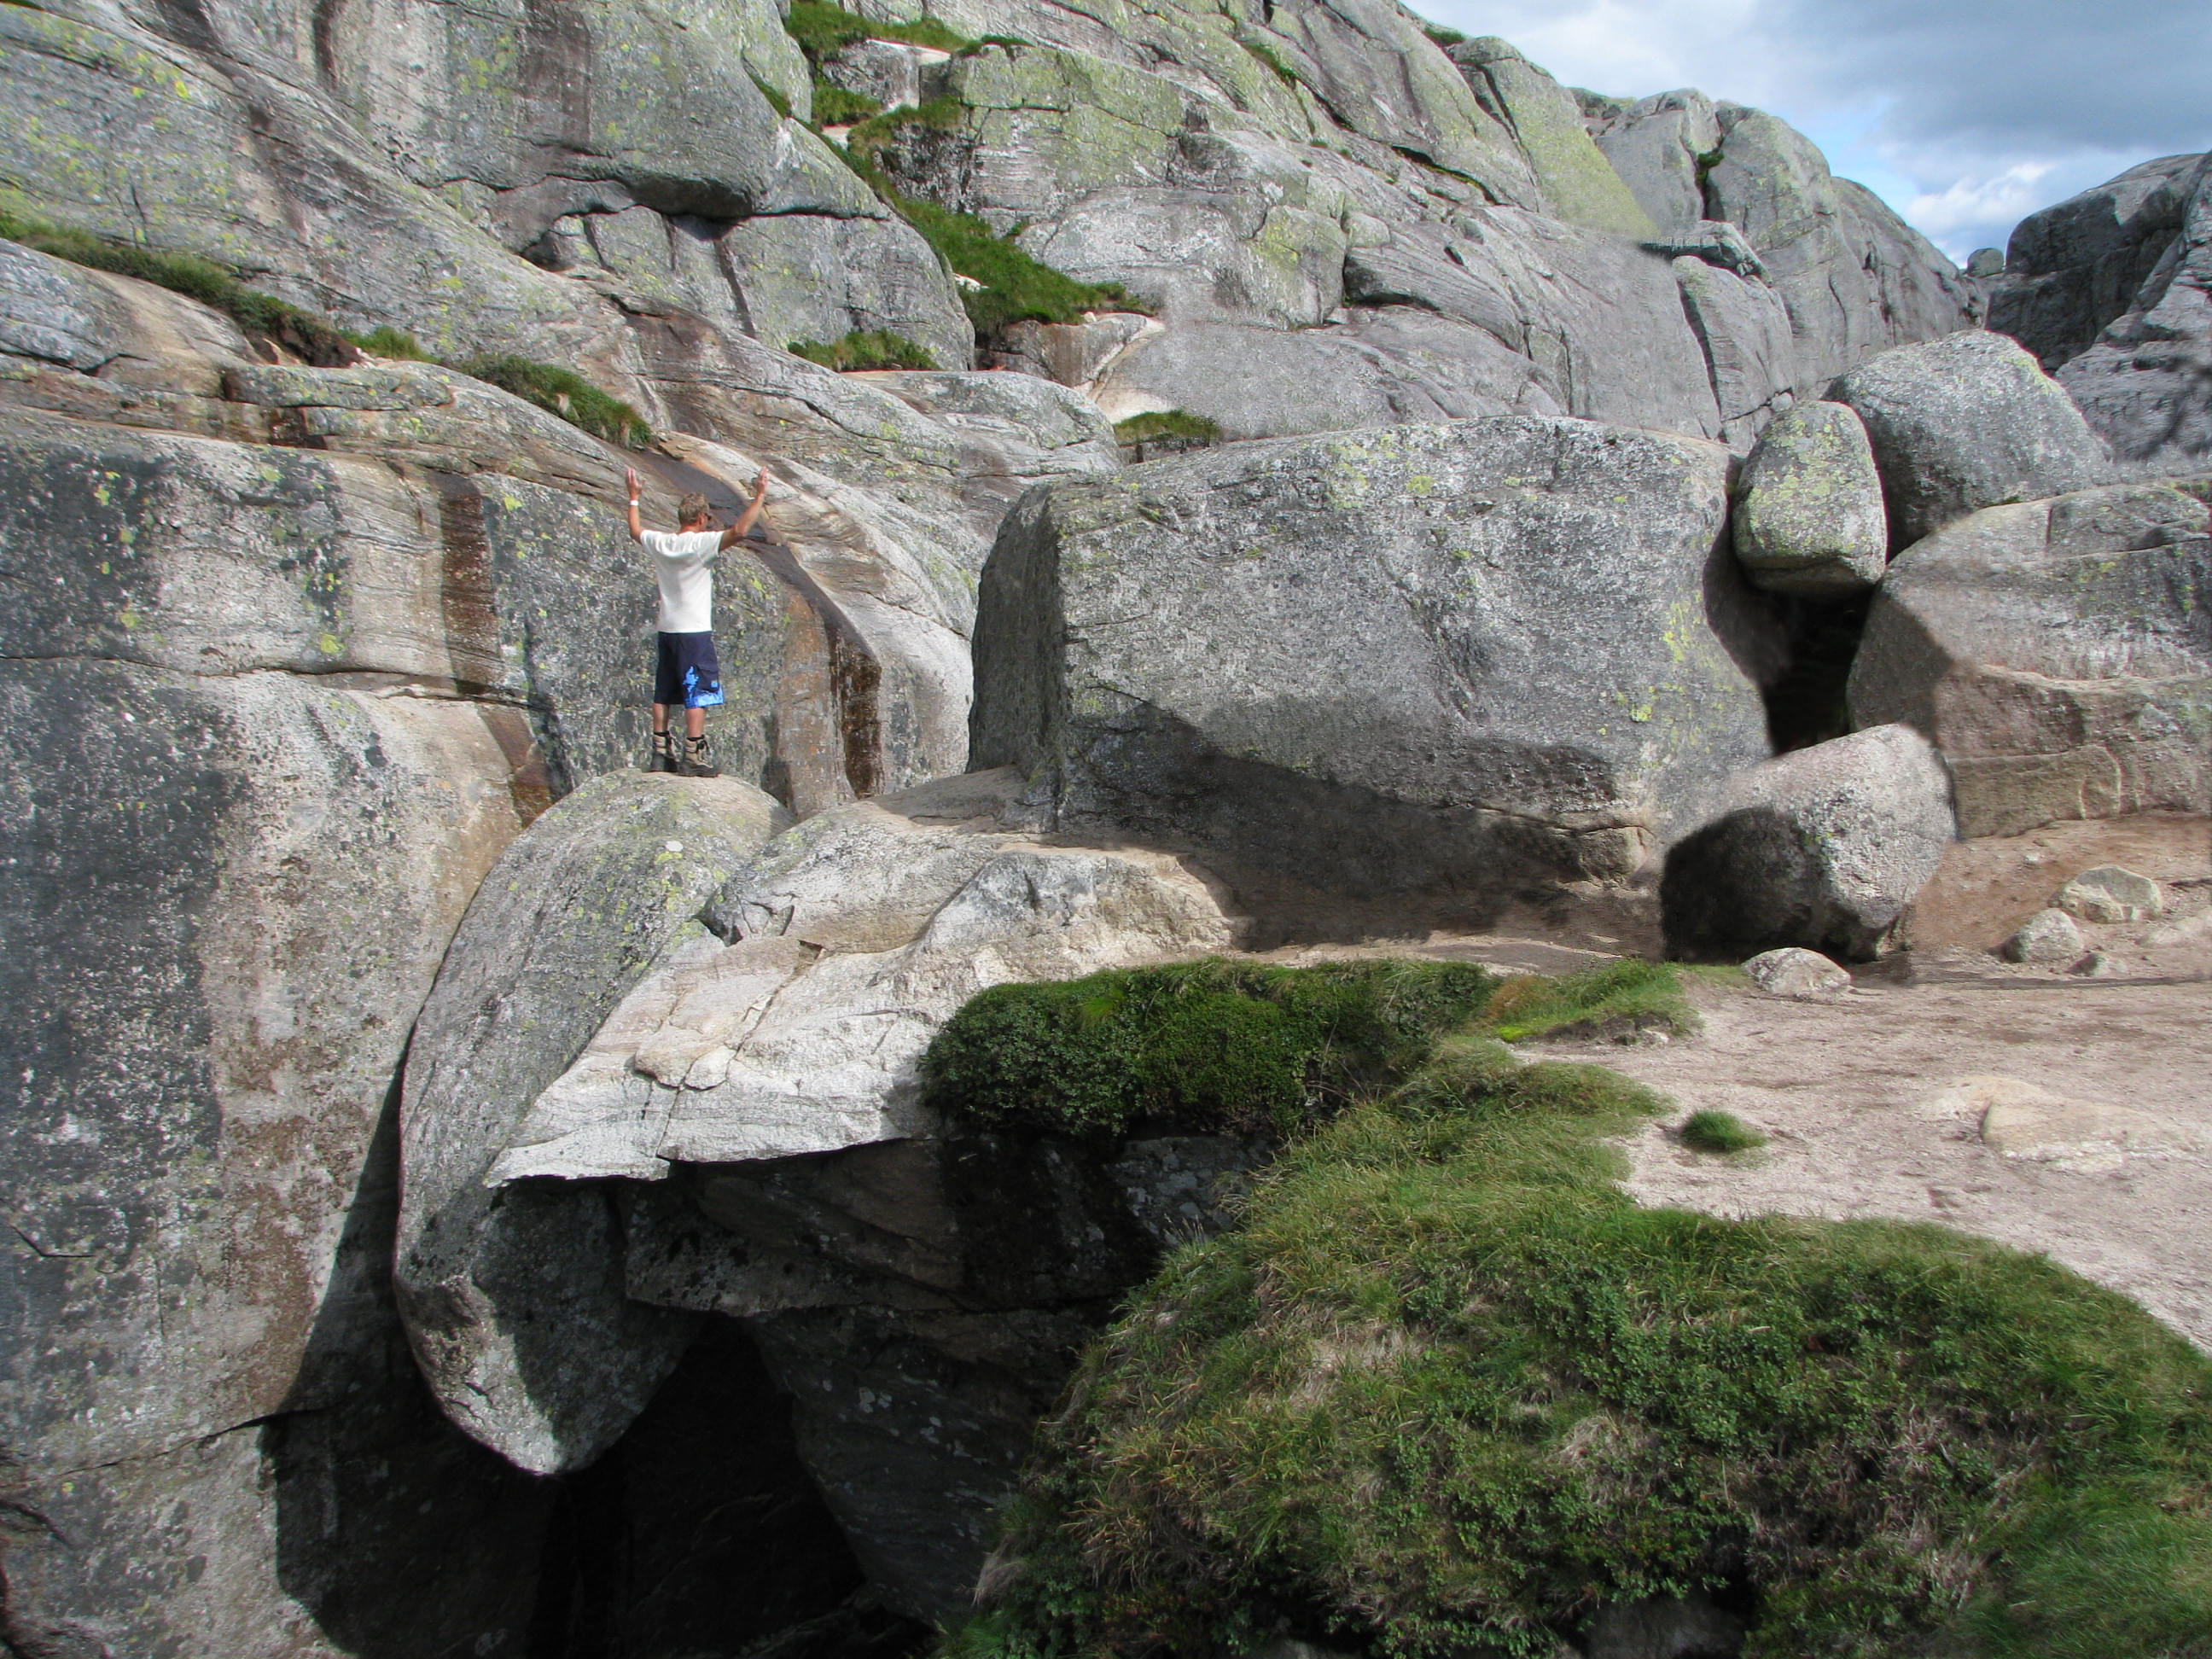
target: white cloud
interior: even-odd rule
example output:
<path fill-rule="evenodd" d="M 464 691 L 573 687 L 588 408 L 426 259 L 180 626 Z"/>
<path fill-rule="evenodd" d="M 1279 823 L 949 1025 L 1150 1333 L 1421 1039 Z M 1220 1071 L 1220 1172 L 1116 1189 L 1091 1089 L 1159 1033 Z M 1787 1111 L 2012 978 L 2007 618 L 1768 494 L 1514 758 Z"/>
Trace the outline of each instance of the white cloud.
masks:
<path fill-rule="evenodd" d="M 2212 6 L 2203 0 L 2110 0 L 2093 9 L 2072 0 L 1422 0 L 1422 14 L 1470 34 L 1501 34 L 1565 82 L 1632 97 L 1687 85 L 1779 114 L 1820 143 L 1837 172 L 1866 184 L 1956 259 L 1979 246 L 2002 246 L 2018 219 L 2149 157 L 2212 147 L 2212 100 L 2205 97 L 2203 64 L 2212 60 Z"/>
<path fill-rule="evenodd" d="M 1934 238 L 1940 239 L 1951 233 L 2002 219 L 2015 221 L 2042 204 L 2037 184 L 2053 171 L 2053 163 L 2024 162 L 2014 165 L 1995 177 L 1960 179 L 1938 192 L 1922 191 L 1912 198 L 1905 211 L 1910 222 Z"/>

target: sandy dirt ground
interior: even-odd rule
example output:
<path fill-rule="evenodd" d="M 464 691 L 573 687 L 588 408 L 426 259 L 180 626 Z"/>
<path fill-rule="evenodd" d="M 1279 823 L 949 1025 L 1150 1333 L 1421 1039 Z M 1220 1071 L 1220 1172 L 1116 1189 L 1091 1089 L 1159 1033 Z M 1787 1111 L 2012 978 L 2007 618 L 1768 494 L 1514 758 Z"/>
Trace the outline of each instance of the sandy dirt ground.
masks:
<path fill-rule="evenodd" d="M 2145 1112 L 2212 1145 L 2212 982 L 1992 975 L 1928 984 L 1901 972 L 1866 975 L 1850 993 L 1821 1002 L 1791 1002 L 1744 988 L 1702 981 L 1692 988 L 1704 1033 L 1662 1045 L 1533 1043 L 1529 1048 L 1599 1060 L 1664 1093 L 1679 1109 L 1627 1143 L 1634 1168 L 1628 1188 L 1639 1200 L 1735 1216 L 1764 1213 L 1939 1222 L 2049 1256 L 2096 1282 L 2128 1293 L 2202 1347 L 2212 1352 L 2212 1157 L 2175 1150 L 2051 1163 L 2001 1154 L 1986 1145 L 1961 1079 L 1994 1075 L 2022 1080 L 2062 1097 Z M 1692 1110 L 1724 1109 L 1771 1136 L 1768 1148 L 1726 1158 L 1689 1150 L 1673 1131 Z"/>

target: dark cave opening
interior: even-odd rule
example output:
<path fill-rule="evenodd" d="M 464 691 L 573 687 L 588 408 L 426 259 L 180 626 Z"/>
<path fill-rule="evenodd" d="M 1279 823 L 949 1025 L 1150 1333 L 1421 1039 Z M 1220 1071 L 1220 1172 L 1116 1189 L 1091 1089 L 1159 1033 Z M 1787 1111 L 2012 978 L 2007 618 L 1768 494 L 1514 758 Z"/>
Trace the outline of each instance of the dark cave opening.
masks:
<path fill-rule="evenodd" d="M 1770 740 L 1776 753 L 1786 753 L 1844 736 L 1852 730 L 1846 695 L 1849 678 L 1873 601 L 1874 590 L 1839 598 L 1774 596 L 1770 602 L 1784 633 L 1787 665 L 1762 688 Z"/>

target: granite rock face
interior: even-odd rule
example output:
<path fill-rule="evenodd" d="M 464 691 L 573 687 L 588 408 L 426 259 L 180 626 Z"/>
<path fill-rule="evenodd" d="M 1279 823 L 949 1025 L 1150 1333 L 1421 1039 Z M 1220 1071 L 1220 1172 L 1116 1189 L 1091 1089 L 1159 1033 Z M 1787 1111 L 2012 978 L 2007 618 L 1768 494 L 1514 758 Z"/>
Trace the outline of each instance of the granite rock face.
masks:
<path fill-rule="evenodd" d="M 2052 373 L 2094 343 L 2106 327 L 2128 311 L 2181 228 L 2200 155 L 2154 159 L 2024 219 L 2012 234 L 2000 273 L 1990 283 L 1988 326 L 2019 341 Z"/>
<path fill-rule="evenodd" d="M 1767 426 L 1740 480 L 1732 526 L 1735 553 L 1754 585 L 1776 592 L 1822 595 L 1851 593 L 1878 582 L 1887 563 L 1888 537 L 1881 482 L 1865 427 L 1853 410 L 1844 405 L 1822 402 L 1798 405 Z"/>
<path fill-rule="evenodd" d="M 1861 185 L 1833 177 L 1817 148 L 1786 124 L 1762 112 L 1679 89 L 1632 102 L 1585 98 L 1583 112 L 1596 143 L 1665 237 L 1679 237 L 1702 221 L 1727 222 L 1746 238 L 1791 319 L 1799 396 L 1820 396 L 1835 375 L 1893 346 L 1945 335 L 1978 319 L 1979 296 L 1943 256 Z"/>
<path fill-rule="evenodd" d="M 2134 477 L 2201 470 L 2212 450 L 2212 157 L 2201 157 L 2187 173 L 2177 173 L 2166 187 L 2181 204 L 2180 226 L 2125 312 L 2108 325 L 2094 345 L 2063 365 L 2058 378 Z"/>
<path fill-rule="evenodd" d="M 2111 817 L 2141 811 L 2212 811 L 2212 544 L 2203 500 L 2172 485 L 2118 485 L 1976 513 L 1908 549 L 1895 560 L 1873 607 L 1849 687 L 1851 719 L 1861 726 L 1905 720 L 1936 741 L 1955 777 L 1961 830 L 1967 836 L 2014 834 L 2053 820 Z"/>
<path fill-rule="evenodd" d="M 627 1303 L 617 1272 L 619 1227 L 606 1194 L 592 1188 L 491 1190 L 486 1148 L 503 1139 L 545 1086 L 559 1077 L 628 988 L 695 921 L 708 896 L 789 820 L 769 797 L 732 779 L 698 780 L 629 773 L 596 779 L 548 811 L 510 846 L 476 895 L 416 1024 L 401 1113 L 403 1185 L 394 1279 L 401 1312 L 428 1382 L 450 1417 L 477 1439 L 531 1473 L 550 1474 L 589 1463 L 627 1427 L 691 1340 L 690 1324 Z"/>
<path fill-rule="evenodd" d="M 1129 833 L 1198 851 L 1242 893 L 1319 891 L 1348 905 L 1419 906 L 1431 915 L 1494 915 L 1510 886 L 1624 879 L 1671 833 L 1670 806 L 1767 752 L 1755 674 L 1771 641 L 1723 550 L 1727 454 L 1717 447 L 1573 421 L 1501 418 L 1237 447 L 1152 463 L 1103 487 L 1063 483 L 1032 492 L 1011 514 L 986 573 L 978 627 L 975 760 L 1050 775 L 1061 829 Z"/>
<path fill-rule="evenodd" d="M 1865 423 L 1882 481 L 1892 546 L 1900 550 L 1960 517 L 1985 507 L 2052 496 L 2109 481 L 2112 472 L 2108 452 L 2062 387 L 2043 373 L 2029 353 L 2003 336 L 1963 330 L 1938 340 L 1897 349 L 1862 364 L 1835 383 L 1833 398 L 1854 410 Z"/>
<path fill-rule="evenodd" d="M 1943 760 L 1926 738 L 1907 726 L 1892 724 L 1778 757 L 1730 781 L 1711 820 L 1670 850 L 1661 891 L 1668 949 L 1681 954 L 1729 956 L 1744 947 L 1800 947 L 1864 961 L 1887 948 L 1890 932 L 1959 832 Z"/>

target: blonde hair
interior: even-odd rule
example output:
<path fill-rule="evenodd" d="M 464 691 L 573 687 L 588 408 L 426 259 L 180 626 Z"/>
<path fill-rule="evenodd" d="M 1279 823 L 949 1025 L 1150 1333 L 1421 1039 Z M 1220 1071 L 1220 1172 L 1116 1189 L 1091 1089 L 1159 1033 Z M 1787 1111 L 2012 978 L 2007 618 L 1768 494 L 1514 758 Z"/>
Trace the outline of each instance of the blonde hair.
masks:
<path fill-rule="evenodd" d="M 678 516 L 680 526 L 704 520 L 711 514 L 711 505 L 705 495 L 697 492 L 685 493 L 680 499 L 678 505 Z"/>

